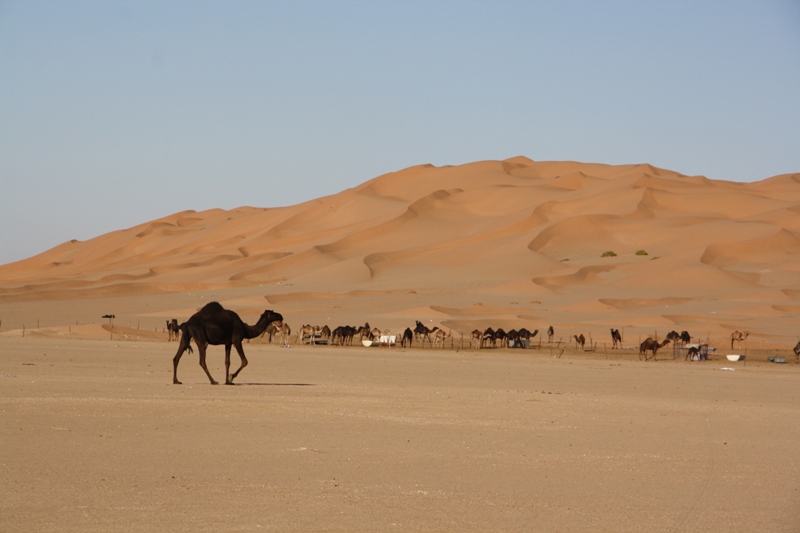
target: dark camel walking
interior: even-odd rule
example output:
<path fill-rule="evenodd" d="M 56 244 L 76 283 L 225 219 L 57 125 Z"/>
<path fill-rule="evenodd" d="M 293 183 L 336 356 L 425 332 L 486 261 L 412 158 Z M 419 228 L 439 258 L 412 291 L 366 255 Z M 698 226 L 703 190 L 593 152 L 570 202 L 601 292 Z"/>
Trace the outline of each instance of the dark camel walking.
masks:
<path fill-rule="evenodd" d="M 206 350 L 208 345 L 225 345 L 226 384 L 232 384 L 239 373 L 248 363 L 243 350 L 242 340 L 255 338 L 262 334 L 271 323 L 276 322 L 282 324 L 283 318 L 281 314 L 266 309 L 255 326 L 246 325 L 235 312 L 225 309 L 217 302 L 211 302 L 206 305 L 186 322 L 180 325 L 182 333 L 177 353 L 173 359 L 174 371 L 173 384 L 182 384 L 177 378 L 177 368 L 181 357 L 187 348 L 191 353 L 190 341 L 194 340 L 198 348 L 199 354 L 199 362 L 212 384 L 217 384 L 208 371 L 206 364 Z M 236 372 L 230 375 L 230 356 L 231 346 L 235 346 L 241 360 L 241 365 Z"/>

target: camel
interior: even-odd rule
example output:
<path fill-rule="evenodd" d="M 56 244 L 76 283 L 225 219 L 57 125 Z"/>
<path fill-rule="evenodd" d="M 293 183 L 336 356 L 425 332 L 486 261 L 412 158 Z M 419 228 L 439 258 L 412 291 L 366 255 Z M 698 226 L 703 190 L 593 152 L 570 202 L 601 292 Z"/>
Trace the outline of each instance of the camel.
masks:
<path fill-rule="evenodd" d="M 291 334 L 291 329 L 289 325 L 285 322 L 283 322 L 280 328 L 281 338 L 281 344 L 286 345 L 288 344 Z"/>
<path fill-rule="evenodd" d="M 795 363 L 798 364 L 800 361 L 800 342 L 798 342 L 795 346 L 793 350 L 796 357 L 796 359 Z"/>
<path fill-rule="evenodd" d="M 682 331 L 680 337 L 682 342 L 684 346 L 685 345 L 691 342 L 691 338 L 690 334 L 686 330 Z"/>
<path fill-rule="evenodd" d="M 173 319 L 166 321 L 166 325 L 169 337 L 169 341 L 178 340 L 179 336 L 180 328 L 177 319 Z"/>
<path fill-rule="evenodd" d="M 315 336 L 318 330 L 313 326 L 309 324 L 304 324 L 300 329 L 298 333 L 298 337 L 301 344 L 310 344 L 315 345 Z M 306 338 L 308 340 L 306 343 Z"/>
<path fill-rule="evenodd" d="M 501 342 L 501 346 L 507 345 L 507 334 L 502 328 L 498 328 L 495 332 L 493 341 L 493 345 L 496 345 L 497 341 Z"/>
<path fill-rule="evenodd" d="M 331 344 L 335 344 L 344 345 L 346 337 L 345 330 L 348 326 L 338 326 L 332 330 L 331 337 Z"/>
<path fill-rule="evenodd" d="M 481 347 L 490 343 L 492 344 L 492 347 L 495 347 L 496 343 L 495 331 L 489 326 L 484 332 L 481 338 Z"/>
<path fill-rule="evenodd" d="M 341 340 L 343 337 L 343 331 L 344 327 L 340 326 L 332 329 L 330 344 L 341 344 Z"/>
<path fill-rule="evenodd" d="M 552 343 L 552 339 L 554 335 L 554 328 L 551 326 L 550 325 L 547 331 L 548 337 L 548 343 Z"/>
<path fill-rule="evenodd" d="M 576 341 L 576 346 L 577 344 L 582 352 L 584 350 L 585 340 L 585 336 L 582 334 L 578 335 L 573 335 Z"/>
<path fill-rule="evenodd" d="M 412 344 L 413 337 L 413 333 L 411 329 L 410 328 L 406 328 L 402 335 L 401 340 L 401 347 L 406 347 L 407 343 L 409 348 L 410 348 Z"/>
<path fill-rule="evenodd" d="M 279 333 L 281 329 L 281 327 L 274 323 L 271 323 L 261 335 L 262 339 L 265 335 L 266 336 L 269 344 L 271 344 L 273 337 Z"/>
<path fill-rule="evenodd" d="M 731 349 L 734 349 L 734 343 L 736 342 L 740 343 L 744 341 L 749 336 L 750 332 L 748 331 L 740 332 L 735 330 L 731 335 Z"/>
<path fill-rule="evenodd" d="M 427 338 L 429 342 L 432 342 L 430 336 L 432 334 L 436 331 L 439 330 L 438 326 L 434 326 L 434 328 L 430 329 L 425 326 L 419 321 L 415 321 L 416 325 L 415 329 L 413 330 L 415 335 L 423 342 Z"/>
<path fill-rule="evenodd" d="M 506 336 L 507 345 L 512 348 L 512 341 L 513 343 L 513 347 L 519 348 L 521 345 L 519 342 L 520 338 L 519 333 L 515 328 L 506 333 L 508 334 Z"/>
<path fill-rule="evenodd" d="M 666 339 L 660 344 L 656 341 L 649 337 L 640 344 L 640 360 L 643 359 L 646 361 L 649 359 L 646 354 L 647 351 L 652 351 L 652 359 L 656 360 L 655 359 L 658 350 L 670 342 L 670 340 Z"/>
<path fill-rule="evenodd" d="M 613 328 L 609 331 L 611 331 L 612 341 L 612 349 L 619 348 L 623 347 L 622 346 L 622 337 L 619 331 L 620 330 L 614 329 Z"/>
<path fill-rule="evenodd" d="M 538 329 L 531 332 L 525 328 L 521 328 L 518 332 L 518 337 L 520 341 L 524 341 L 528 341 L 528 344 L 530 344 L 530 340 L 538 334 Z M 526 347 L 522 342 L 518 345 L 522 348 Z"/>
<path fill-rule="evenodd" d="M 208 370 L 206 363 L 206 350 L 209 345 L 225 345 L 226 384 L 232 385 L 233 381 L 248 363 L 242 345 L 243 339 L 251 339 L 260 336 L 268 326 L 274 322 L 282 323 L 283 319 L 282 315 L 271 310 L 265 310 L 256 324 L 252 326 L 244 323 L 234 311 L 224 309 L 218 302 L 210 302 L 179 327 L 182 332 L 178 350 L 173 359 L 174 372 L 173 377 L 173 384 L 181 384 L 177 377 L 177 368 L 181 357 L 187 349 L 191 352 L 190 340 L 194 340 L 199 352 L 199 363 L 205 372 L 212 385 L 217 384 Z M 241 367 L 230 375 L 230 356 L 231 346 L 235 346 L 241 360 Z"/>
<path fill-rule="evenodd" d="M 685 359 L 690 361 L 695 359 L 694 358 L 695 356 L 699 356 L 699 348 L 695 347 L 692 347 L 687 350 L 687 353 Z"/>
<path fill-rule="evenodd" d="M 680 340 L 680 335 L 677 331 L 672 331 L 668 332 L 665 338 L 670 340 L 670 341 L 674 343 Z"/>
<path fill-rule="evenodd" d="M 356 329 L 356 335 L 357 333 L 360 337 L 361 342 L 365 339 L 369 340 L 373 340 L 372 334 L 372 330 L 368 322 L 366 322 L 365 325 L 360 327 Z"/>
<path fill-rule="evenodd" d="M 442 348 L 444 348 L 444 344 L 447 339 L 453 334 L 444 332 L 445 331 L 441 329 L 437 329 L 433 335 L 434 335 L 432 342 L 433 345 L 437 345 L 441 342 Z"/>
<path fill-rule="evenodd" d="M 320 338 L 325 339 L 330 339 L 332 333 L 329 327 L 330 326 L 325 325 L 319 330 L 319 334 Z"/>
<path fill-rule="evenodd" d="M 348 345 L 352 345 L 354 337 L 359 331 L 355 327 L 347 325 L 349 326 L 340 326 L 334 329 L 331 335 L 331 343 L 337 343 L 342 346 Z"/>
<path fill-rule="evenodd" d="M 480 330 L 476 329 L 471 332 L 470 348 L 471 346 L 472 348 L 473 340 L 476 344 L 477 348 L 480 348 L 482 343 L 481 341 L 482 339 L 482 333 Z"/>

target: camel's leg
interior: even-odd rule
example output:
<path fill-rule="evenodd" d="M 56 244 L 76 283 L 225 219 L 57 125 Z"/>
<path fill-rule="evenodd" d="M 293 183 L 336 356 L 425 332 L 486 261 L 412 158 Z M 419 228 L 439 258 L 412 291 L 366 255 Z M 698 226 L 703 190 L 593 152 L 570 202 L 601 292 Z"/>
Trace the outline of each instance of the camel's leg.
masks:
<path fill-rule="evenodd" d="M 230 376 L 230 360 L 231 344 L 225 344 L 225 361 L 226 375 L 225 384 L 232 384 L 232 380 Z M 238 344 L 237 347 L 238 350 Z"/>
<path fill-rule="evenodd" d="M 186 349 L 186 346 L 182 343 L 180 343 L 178 350 L 176 354 L 173 359 L 173 384 L 182 384 L 177 378 L 177 368 L 181 357 Z"/>
<path fill-rule="evenodd" d="M 236 343 L 235 346 L 240 357 L 241 361 L 241 365 L 238 370 L 231 375 L 228 384 L 233 384 L 233 379 L 237 377 L 241 370 L 246 366 L 247 366 L 248 362 L 245 356 L 241 343 Z M 228 348 L 228 354 L 227 352 L 226 362 L 230 361 L 229 360 L 229 356 L 230 348 Z"/>
<path fill-rule="evenodd" d="M 202 367 L 210 381 L 211 385 L 215 385 L 219 383 L 214 380 L 209 371 L 206 364 L 206 352 L 207 344 L 203 343 L 198 343 L 199 361 L 200 366 Z"/>

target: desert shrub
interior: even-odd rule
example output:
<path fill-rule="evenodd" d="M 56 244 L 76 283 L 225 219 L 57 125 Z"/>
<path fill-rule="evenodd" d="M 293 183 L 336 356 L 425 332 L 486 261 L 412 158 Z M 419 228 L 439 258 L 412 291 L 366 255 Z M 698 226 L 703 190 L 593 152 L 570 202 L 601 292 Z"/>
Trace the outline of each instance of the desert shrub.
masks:
<path fill-rule="evenodd" d="M 644 250 L 637 250 L 635 253 L 635 255 L 641 256 L 645 256 L 650 255 Z"/>
<path fill-rule="evenodd" d="M 616 257 L 617 255 L 615 252 L 611 251 L 606 251 L 600 256 L 603 257 Z"/>

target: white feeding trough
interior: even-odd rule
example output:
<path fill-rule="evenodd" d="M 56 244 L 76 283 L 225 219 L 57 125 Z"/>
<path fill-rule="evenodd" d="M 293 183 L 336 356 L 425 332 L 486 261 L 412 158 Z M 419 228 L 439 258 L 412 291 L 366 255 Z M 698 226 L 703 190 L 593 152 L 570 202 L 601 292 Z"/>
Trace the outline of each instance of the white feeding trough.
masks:
<path fill-rule="evenodd" d="M 362 343 L 364 347 L 380 346 L 380 341 L 378 340 L 373 341 L 373 340 L 366 339 L 362 339 Z"/>
<path fill-rule="evenodd" d="M 732 362 L 744 360 L 746 356 L 742 355 L 726 355 L 727 359 Z"/>
<path fill-rule="evenodd" d="M 384 335 L 380 336 L 379 341 L 381 346 L 388 346 L 390 347 L 395 345 L 396 343 L 396 335 Z"/>

